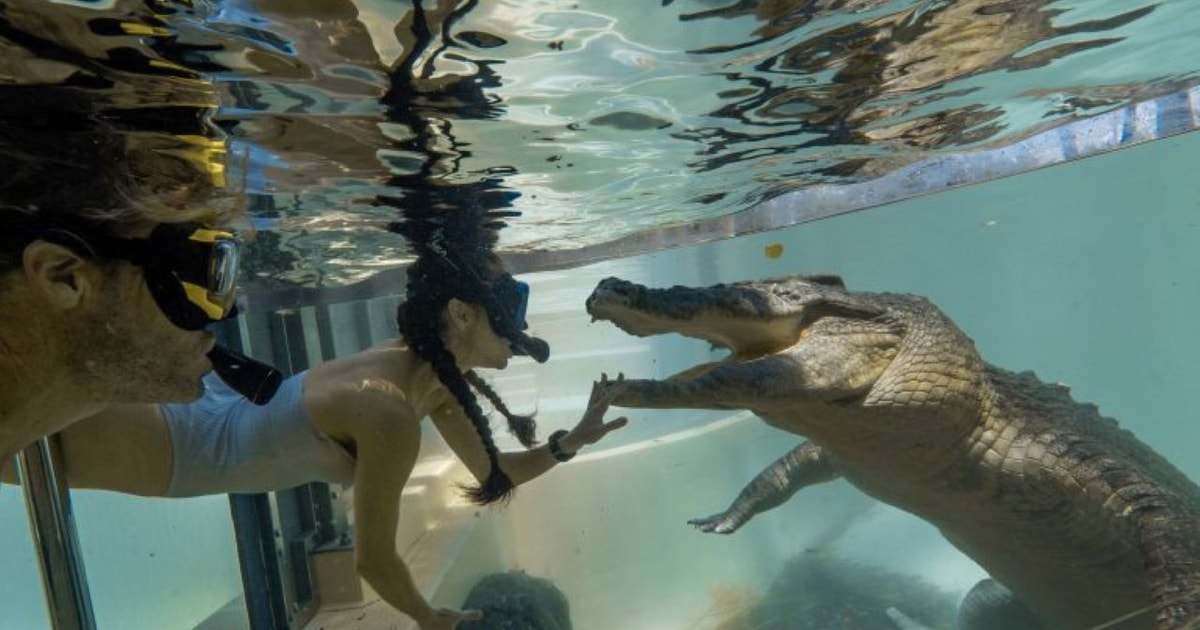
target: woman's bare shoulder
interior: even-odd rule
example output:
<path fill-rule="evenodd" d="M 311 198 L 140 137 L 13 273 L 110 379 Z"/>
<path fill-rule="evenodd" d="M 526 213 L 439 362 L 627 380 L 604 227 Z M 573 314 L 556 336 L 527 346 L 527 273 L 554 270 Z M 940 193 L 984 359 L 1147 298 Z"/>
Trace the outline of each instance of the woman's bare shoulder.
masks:
<path fill-rule="evenodd" d="M 419 420 L 410 395 L 405 389 L 408 370 L 407 350 L 399 346 L 377 346 L 355 354 L 327 362 L 311 370 L 304 384 L 304 402 L 312 420 L 320 429 L 336 437 L 350 437 L 364 430 L 377 431 L 399 423 L 414 424 Z"/>
<path fill-rule="evenodd" d="M 355 353 L 335 358 L 324 362 L 309 370 L 311 381 L 313 377 L 330 382 L 343 382 L 367 374 L 382 378 L 400 379 L 410 360 L 411 351 L 397 340 L 380 343 Z"/>

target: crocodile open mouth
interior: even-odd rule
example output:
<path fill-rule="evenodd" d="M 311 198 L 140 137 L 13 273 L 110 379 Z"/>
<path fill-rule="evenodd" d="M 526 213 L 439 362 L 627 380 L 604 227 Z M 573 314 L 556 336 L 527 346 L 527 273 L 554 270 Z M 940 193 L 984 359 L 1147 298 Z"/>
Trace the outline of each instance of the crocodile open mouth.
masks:
<path fill-rule="evenodd" d="M 771 356 L 798 343 L 804 333 L 803 329 L 795 329 L 794 334 L 766 345 L 759 339 L 749 343 L 741 343 L 715 340 L 711 336 L 683 334 L 708 341 L 713 351 L 725 351 L 729 353 L 720 360 L 709 362 L 694 366 L 671 376 L 667 380 L 688 380 L 697 378 L 720 366 L 735 363 L 745 363 Z"/>
<path fill-rule="evenodd" d="M 666 289 L 651 289 L 611 277 L 601 282 L 587 300 L 587 310 L 595 320 L 609 321 L 627 333 L 637 336 L 677 334 L 706 341 L 715 350 L 725 350 L 730 354 L 720 360 L 695 366 L 672 376 L 670 380 L 694 379 L 723 364 L 752 361 L 768 356 L 795 345 L 802 337 L 805 323 L 802 311 L 785 314 L 763 314 L 760 295 L 752 290 L 735 286 L 725 286 L 696 289 L 677 287 Z"/>

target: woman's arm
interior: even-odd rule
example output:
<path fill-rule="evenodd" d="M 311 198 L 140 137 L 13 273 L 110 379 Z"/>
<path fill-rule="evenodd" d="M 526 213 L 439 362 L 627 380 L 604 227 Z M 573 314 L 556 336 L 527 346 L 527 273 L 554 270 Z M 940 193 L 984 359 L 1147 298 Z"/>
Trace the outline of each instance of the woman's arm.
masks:
<path fill-rule="evenodd" d="M 346 421 L 355 445 L 356 455 L 353 505 L 356 531 L 355 558 L 357 571 L 386 602 L 415 620 L 422 630 L 452 629 L 461 621 L 479 619 L 478 611 L 462 612 L 432 607 L 417 587 L 396 546 L 401 493 L 413 470 L 420 445 L 419 423 L 390 397 L 359 393 L 345 409 L 354 416 Z"/>
<path fill-rule="evenodd" d="M 457 403 L 449 402 L 430 415 L 434 425 L 449 446 L 463 462 L 475 478 L 481 482 L 487 478 L 490 467 L 486 452 L 473 425 Z M 585 446 L 597 442 L 609 433 L 626 425 L 628 418 L 622 417 L 607 423 L 603 419 L 611 401 L 619 391 L 619 387 L 608 387 L 607 375 L 602 375 L 601 381 L 594 383 L 589 404 L 582 418 L 571 431 L 559 441 L 559 445 L 566 453 L 574 453 Z M 503 452 L 499 456 L 500 467 L 514 485 L 519 485 L 539 476 L 559 463 L 550 452 L 549 443 L 525 451 Z M 624 377 L 619 376 L 618 384 Z"/>

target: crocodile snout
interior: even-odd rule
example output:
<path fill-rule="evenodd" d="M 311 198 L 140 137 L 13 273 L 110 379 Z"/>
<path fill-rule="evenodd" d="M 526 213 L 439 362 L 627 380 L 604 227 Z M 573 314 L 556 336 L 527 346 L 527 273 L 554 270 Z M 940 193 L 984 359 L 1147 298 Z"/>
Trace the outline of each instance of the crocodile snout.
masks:
<path fill-rule="evenodd" d="M 602 317 L 602 311 L 608 307 L 630 307 L 633 295 L 639 286 L 631 282 L 614 277 L 609 277 L 600 281 L 586 301 L 585 305 L 587 312 L 595 318 Z"/>

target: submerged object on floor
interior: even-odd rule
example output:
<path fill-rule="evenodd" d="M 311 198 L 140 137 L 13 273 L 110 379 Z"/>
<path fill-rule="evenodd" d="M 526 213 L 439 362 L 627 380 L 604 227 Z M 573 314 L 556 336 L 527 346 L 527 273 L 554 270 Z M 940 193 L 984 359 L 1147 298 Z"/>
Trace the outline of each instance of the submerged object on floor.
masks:
<path fill-rule="evenodd" d="M 459 623 L 459 630 L 572 630 L 568 600 L 564 593 L 548 579 L 528 575 L 522 571 L 510 571 L 502 573 L 494 573 L 484 577 L 473 587 L 462 607 L 464 609 L 477 609 L 483 611 L 483 618 L 479 621 Z"/>
<path fill-rule="evenodd" d="M 857 630 L 925 630 L 954 627 L 955 597 L 914 576 L 895 572 L 817 551 L 800 553 L 789 559 L 772 582 L 766 594 L 728 627 L 761 630 L 825 630 L 831 628 L 853 628 Z"/>

